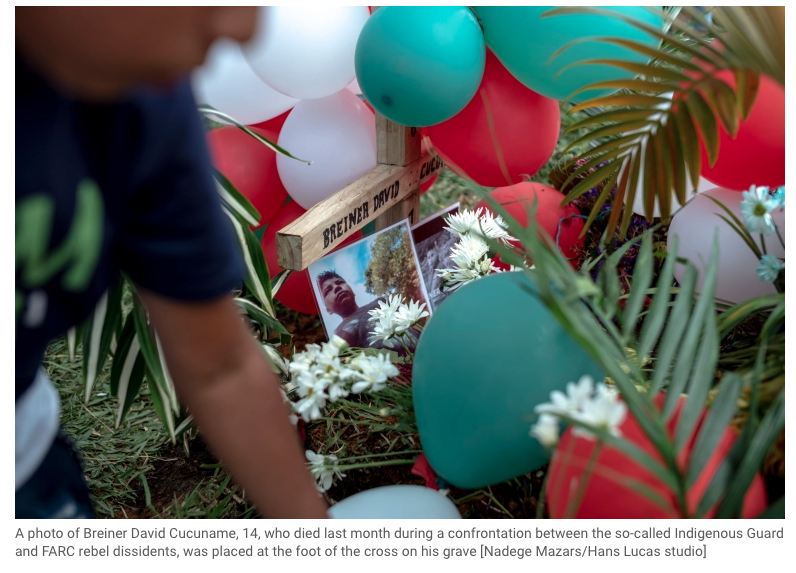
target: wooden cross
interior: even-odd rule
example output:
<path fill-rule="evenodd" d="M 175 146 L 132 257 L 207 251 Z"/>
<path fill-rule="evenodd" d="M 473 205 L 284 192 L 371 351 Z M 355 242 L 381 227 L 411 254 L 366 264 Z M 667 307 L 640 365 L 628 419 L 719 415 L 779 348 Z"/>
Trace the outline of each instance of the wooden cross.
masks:
<path fill-rule="evenodd" d="M 439 159 L 429 154 L 421 156 L 420 129 L 395 123 L 376 112 L 377 167 L 314 206 L 293 222 L 276 233 L 276 241 L 279 266 L 285 269 L 302 270 L 329 253 L 357 230 L 375 220 L 376 229 L 381 230 L 408 217 L 411 225 L 419 220 L 420 185 L 434 176 L 443 165 Z"/>
<path fill-rule="evenodd" d="M 293 222 L 276 233 L 276 240 L 279 266 L 286 269 L 302 270 L 332 251 L 357 230 L 374 220 L 378 231 L 408 217 L 410 225 L 419 220 L 420 185 L 435 175 L 444 164 L 432 154 L 420 155 L 420 129 L 397 124 L 376 113 L 377 155 L 378 165 L 369 172 L 314 206 Z"/>

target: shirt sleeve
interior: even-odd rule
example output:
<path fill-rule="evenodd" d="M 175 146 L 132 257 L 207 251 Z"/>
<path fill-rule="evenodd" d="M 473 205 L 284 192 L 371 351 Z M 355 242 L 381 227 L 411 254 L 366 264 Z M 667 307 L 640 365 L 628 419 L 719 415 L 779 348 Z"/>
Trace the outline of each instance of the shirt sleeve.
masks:
<path fill-rule="evenodd" d="M 235 231 L 227 215 L 223 212 L 212 169 L 204 131 L 189 84 L 185 82 L 166 101 L 146 100 L 138 120 L 144 148 L 139 155 L 141 168 L 120 217 L 119 255 L 121 267 L 137 285 L 169 298 L 185 301 L 203 301 L 217 299 L 242 284 L 245 271 Z"/>

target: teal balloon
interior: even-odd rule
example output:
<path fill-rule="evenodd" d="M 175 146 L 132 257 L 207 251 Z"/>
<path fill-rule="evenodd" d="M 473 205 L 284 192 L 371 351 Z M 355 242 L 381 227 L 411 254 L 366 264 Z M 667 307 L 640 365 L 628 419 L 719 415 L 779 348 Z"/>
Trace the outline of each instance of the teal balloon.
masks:
<path fill-rule="evenodd" d="M 550 453 L 528 431 L 537 418 L 533 411 L 536 405 L 550 401 L 551 390 L 565 390 L 567 383 L 588 374 L 598 381 L 605 379 L 599 367 L 561 327 L 551 313 L 535 295 L 536 287 L 523 272 L 508 272 L 488 276 L 467 285 L 447 298 L 426 325 L 416 350 L 412 379 L 414 405 L 421 445 L 430 464 L 437 474 L 456 487 L 477 488 L 501 482 L 537 469 L 549 461 Z"/>
<path fill-rule="evenodd" d="M 543 96 L 562 101 L 579 89 L 597 82 L 633 78 L 633 73 L 609 65 L 595 64 L 573 66 L 555 77 L 558 72 L 576 62 L 595 59 L 613 59 L 641 63 L 649 62 L 649 58 L 623 47 L 593 40 L 572 45 L 549 62 L 550 58 L 559 50 L 573 41 L 589 37 L 609 37 L 637 41 L 654 48 L 658 46 L 659 39 L 613 16 L 579 14 L 552 16 L 541 20 L 540 15 L 555 7 L 549 6 L 487 7 L 475 7 L 483 26 L 487 44 L 507 69 L 524 85 Z M 632 6 L 628 7 L 600 7 L 637 20 L 659 29 L 663 26 L 662 16 L 646 7 Z M 579 102 L 609 94 L 614 90 L 586 90 L 568 101 Z"/>
<path fill-rule="evenodd" d="M 375 11 L 363 27 L 356 46 L 355 61 L 357 80 L 366 99 L 378 112 L 396 123 L 417 127 L 433 125 L 449 119 L 466 107 L 479 87 L 485 67 L 485 44 L 483 34 L 473 13 L 467 7 L 419 7 L 389 6 Z"/>

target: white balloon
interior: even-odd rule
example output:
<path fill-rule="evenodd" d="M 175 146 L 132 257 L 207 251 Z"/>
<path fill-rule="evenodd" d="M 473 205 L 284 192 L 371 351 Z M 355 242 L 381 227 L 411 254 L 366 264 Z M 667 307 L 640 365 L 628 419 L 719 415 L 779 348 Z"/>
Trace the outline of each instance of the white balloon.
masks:
<path fill-rule="evenodd" d="M 316 99 L 331 95 L 345 88 L 355 78 L 354 55 L 359 33 L 370 15 L 366 6 L 333 6 L 316 5 L 312 6 L 261 6 L 258 12 L 258 26 L 254 37 L 244 47 L 244 54 L 254 71 L 267 83 L 280 92 L 299 99 Z"/>
<path fill-rule="evenodd" d="M 439 492 L 423 486 L 409 485 L 391 485 L 377 488 L 361 492 L 347 498 L 332 506 L 327 513 L 331 519 L 461 519 L 461 515 L 453 502 Z"/>
<path fill-rule="evenodd" d="M 264 82 L 255 74 L 246 61 L 238 43 L 228 39 L 220 39 L 211 46 L 204 64 L 193 73 L 192 81 L 197 103 L 209 105 L 229 115 L 241 123 L 248 125 L 259 123 L 274 118 L 295 106 L 298 100 L 278 92 Z M 211 116 L 214 121 L 227 123 L 215 116 Z"/>
<path fill-rule="evenodd" d="M 290 196 L 306 210 L 376 167 L 377 163 L 376 147 L 375 116 L 359 98 L 346 88 L 326 98 L 300 101 L 289 114 L 281 130 L 278 144 L 297 158 L 312 161 L 310 165 L 281 155 L 277 155 L 277 167 L 282 181 Z"/>
<path fill-rule="evenodd" d="M 743 221 L 740 211 L 742 196 L 740 192 L 718 188 L 714 188 L 698 195 L 690 201 L 674 216 L 668 231 L 668 244 L 671 249 L 673 237 L 678 236 L 677 255 L 691 261 L 699 272 L 696 290 L 701 291 L 713 244 L 715 229 L 719 230 L 719 255 L 716 297 L 736 304 L 758 296 L 777 293 L 773 284 L 761 281 L 756 271 L 759 261 L 746 243 L 717 213 L 727 216 L 725 212 L 707 197 L 712 197 L 720 201 L 732 211 Z M 782 260 L 786 251 L 775 234 L 766 238 L 767 252 Z M 778 208 L 771 212 L 784 241 L 784 212 Z M 677 264 L 674 273 L 678 281 L 682 280 L 686 266 Z M 754 239 L 759 242 L 759 234 L 753 234 Z"/>

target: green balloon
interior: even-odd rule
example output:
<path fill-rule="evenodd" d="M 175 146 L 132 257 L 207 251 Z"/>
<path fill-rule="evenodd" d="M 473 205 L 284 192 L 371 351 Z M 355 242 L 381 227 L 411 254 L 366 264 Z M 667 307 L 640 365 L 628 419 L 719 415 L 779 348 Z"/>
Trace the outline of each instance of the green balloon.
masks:
<path fill-rule="evenodd" d="M 647 63 L 649 58 L 623 47 L 594 40 L 576 44 L 566 49 L 551 62 L 550 58 L 559 50 L 575 40 L 590 37 L 607 37 L 634 40 L 656 49 L 659 39 L 614 16 L 577 14 L 553 16 L 541 20 L 540 15 L 555 7 L 550 6 L 486 7 L 475 7 L 483 26 L 487 44 L 503 64 L 520 82 L 537 93 L 556 100 L 563 100 L 579 89 L 600 81 L 627 79 L 633 77 L 631 73 L 615 67 L 601 64 L 573 66 L 555 77 L 558 72 L 572 63 L 595 59 L 613 59 L 641 63 Z M 661 15 L 646 7 L 633 6 L 629 7 L 601 7 L 661 29 L 663 21 Z M 577 95 L 569 101 L 579 102 L 609 94 L 613 90 L 588 90 Z"/>
<path fill-rule="evenodd" d="M 392 6 L 381 8 L 373 13 L 361 31 L 356 47 L 355 60 L 357 80 L 367 101 L 379 112 L 392 121 L 409 126 L 429 126 L 449 119 L 466 107 L 479 87 L 485 67 L 485 47 L 484 36 L 472 11 L 465 7 L 417 7 Z"/>
<path fill-rule="evenodd" d="M 423 451 L 434 470 L 452 485 L 464 488 L 478 488 L 504 481 L 536 469 L 549 461 L 550 454 L 528 431 L 537 418 L 532 409 L 537 405 L 550 400 L 550 391 L 564 391 L 567 383 L 588 374 L 598 381 L 604 378 L 598 366 L 560 326 L 551 313 L 535 295 L 536 289 L 531 280 L 522 272 L 507 272 L 484 277 L 455 292 L 439 307 L 423 331 L 415 356 L 412 378 L 414 407 Z"/>

